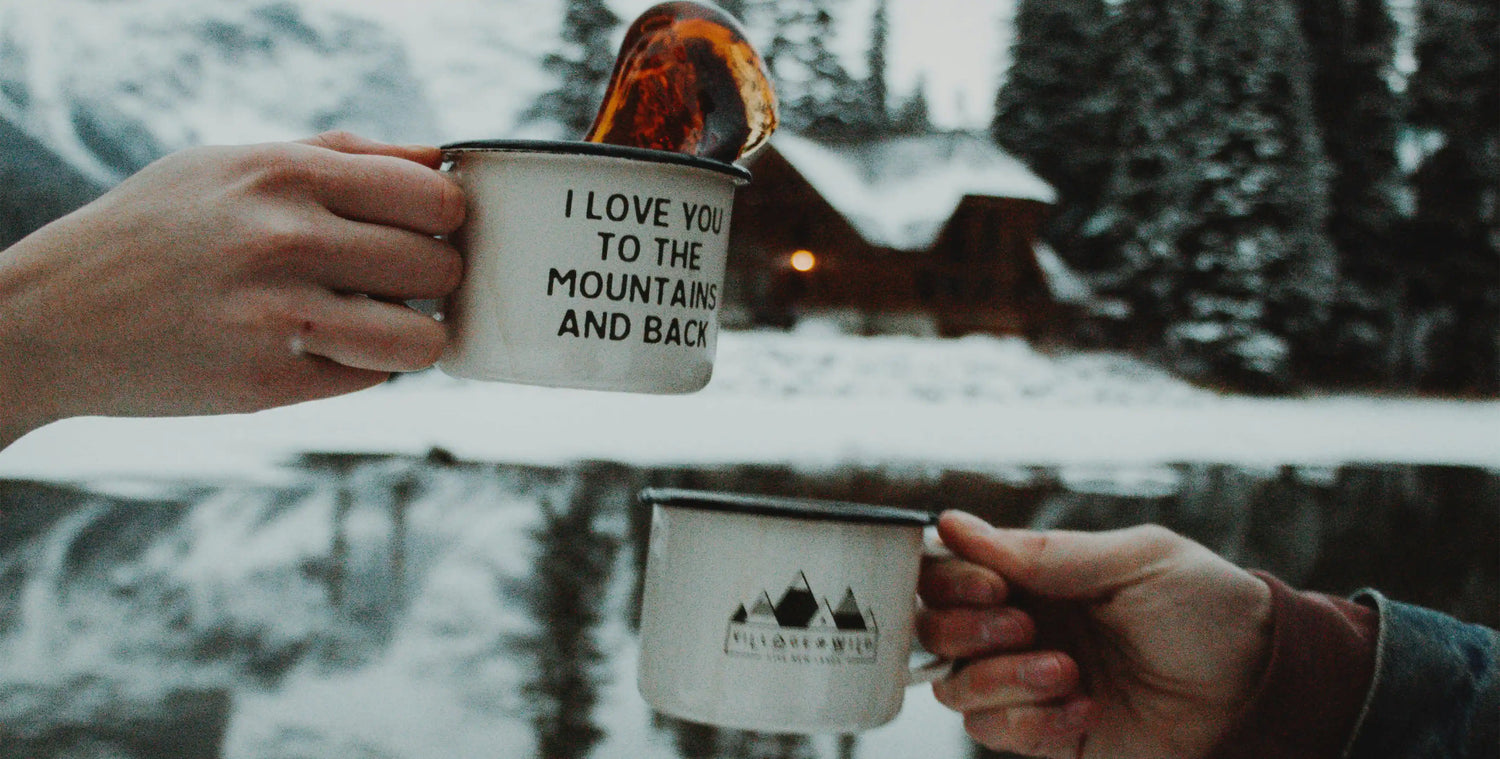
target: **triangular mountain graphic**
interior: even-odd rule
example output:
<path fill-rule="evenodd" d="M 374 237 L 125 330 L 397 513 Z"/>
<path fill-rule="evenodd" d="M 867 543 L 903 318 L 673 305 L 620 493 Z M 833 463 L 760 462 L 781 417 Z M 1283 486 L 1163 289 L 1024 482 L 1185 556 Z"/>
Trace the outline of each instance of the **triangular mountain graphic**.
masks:
<path fill-rule="evenodd" d="M 776 613 L 768 594 L 764 590 L 749 611 L 747 621 L 763 624 L 776 624 Z"/>
<path fill-rule="evenodd" d="M 775 606 L 775 616 L 781 627 L 805 629 L 818 610 L 818 603 L 812 592 L 804 573 L 799 572 Z"/>
<path fill-rule="evenodd" d="M 829 606 L 826 599 L 819 606 L 816 614 L 810 621 L 808 625 L 809 629 L 835 629 L 837 626 L 833 611 Z"/>
<path fill-rule="evenodd" d="M 746 622 L 748 615 L 744 604 L 740 604 L 734 613 L 731 618 L 731 622 L 736 623 L 742 623 Z"/>
<path fill-rule="evenodd" d="M 848 588 L 843 598 L 833 613 L 834 621 L 839 630 L 867 630 L 866 620 L 859 608 L 858 603 L 853 593 L 852 588 Z"/>

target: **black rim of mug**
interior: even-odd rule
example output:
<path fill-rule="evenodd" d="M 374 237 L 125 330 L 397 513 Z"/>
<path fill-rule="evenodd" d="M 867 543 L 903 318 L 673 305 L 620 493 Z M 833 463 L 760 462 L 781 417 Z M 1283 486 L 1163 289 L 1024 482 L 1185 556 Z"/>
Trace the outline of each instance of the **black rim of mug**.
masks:
<path fill-rule="evenodd" d="M 917 510 L 840 501 L 670 488 L 647 488 L 640 491 L 638 498 L 643 504 L 806 520 L 917 527 L 926 527 L 936 523 L 937 515 Z"/>
<path fill-rule="evenodd" d="M 506 152 L 587 155 L 681 165 L 709 170 L 730 176 L 740 184 L 749 183 L 752 174 L 744 167 L 711 159 L 681 153 L 609 144 L 576 141 L 494 139 L 457 142 L 444 145 L 440 148 L 444 154 L 460 152 Z"/>

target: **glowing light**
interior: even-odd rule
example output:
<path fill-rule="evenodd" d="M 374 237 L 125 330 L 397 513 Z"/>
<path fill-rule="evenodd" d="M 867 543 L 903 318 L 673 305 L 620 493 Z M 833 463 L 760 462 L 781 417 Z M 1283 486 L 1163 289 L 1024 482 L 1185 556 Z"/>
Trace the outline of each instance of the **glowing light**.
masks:
<path fill-rule="evenodd" d="M 816 266 L 817 260 L 815 256 L 812 252 L 805 250 L 798 250 L 791 255 L 790 260 L 790 264 L 793 269 L 802 272 L 807 272 L 812 270 Z"/>

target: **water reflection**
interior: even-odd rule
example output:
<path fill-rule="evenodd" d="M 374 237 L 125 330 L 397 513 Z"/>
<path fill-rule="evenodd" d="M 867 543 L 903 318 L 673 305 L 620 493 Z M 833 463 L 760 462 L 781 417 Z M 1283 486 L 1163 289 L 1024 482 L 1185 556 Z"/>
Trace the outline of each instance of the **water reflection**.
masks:
<path fill-rule="evenodd" d="M 812 738 L 806 736 L 763 734 L 745 731 L 719 728 L 656 715 L 653 721 L 658 729 L 670 732 L 674 736 L 673 744 L 680 759 L 819 759 L 820 755 Z M 851 737 L 841 737 L 839 759 L 854 756 L 842 750 L 853 745 Z"/>
<path fill-rule="evenodd" d="M 560 496 L 544 495 L 539 502 L 541 524 L 531 532 L 536 549 L 532 575 L 517 591 L 537 625 L 537 631 L 518 640 L 518 650 L 533 659 L 535 676 L 522 687 L 530 703 L 531 719 L 537 734 L 537 756 L 543 759 L 580 759 L 587 756 L 605 735 L 594 719 L 607 656 L 595 634 L 608 607 L 605 596 L 620 539 L 600 529 L 601 511 L 619 513 L 630 482 L 608 468 L 594 465 L 580 467 Z"/>
<path fill-rule="evenodd" d="M 898 722 L 865 736 L 784 736 L 718 729 L 651 714 L 634 690 L 634 639 L 649 514 L 632 497 L 645 485 L 708 488 L 869 501 L 920 509 L 963 508 L 1002 524 L 1097 529 L 1147 522 L 1164 523 L 1247 565 L 1268 569 L 1303 587 L 1345 593 L 1364 586 L 1492 626 L 1500 625 L 1500 472 L 1451 467 L 1383 466 L 1249 468 L 1188 464 L 1133 469 L 1028 467 L 991 471 L 859 468 L 812 472 L 772 466 L 645 470 L 606 462 L 559 469 L 464 463 L 437 451 L 429 457 L 309 456 L 297 464 L 298 481 L 273 487 L 176 483 L 128 496 L 86 487 L 0 481 L 0 759 L 281 758 L 327 755 L 418 759 L 487 754 L 555 759 L 625 755 L 647 759 L 883 759 L 916 755 L 992 757 L 962 737 L 960 721 L 915 691 Z"/>

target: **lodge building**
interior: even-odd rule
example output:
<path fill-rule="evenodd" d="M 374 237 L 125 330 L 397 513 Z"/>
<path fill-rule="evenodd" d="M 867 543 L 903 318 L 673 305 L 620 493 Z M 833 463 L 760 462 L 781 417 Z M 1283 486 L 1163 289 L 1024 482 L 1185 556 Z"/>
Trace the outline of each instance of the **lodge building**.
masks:
<path fill-rule="evenodd" d="M 1056 199 L 1053 189 L 984 137 L 966 132 L 832 145 L 781 133 L 748 164 L 755 178 L 738 192 L 733 211 L 723 319 L 728 327 L 788 326 L 811 316 L 833 317 L 860 333 L 901 332 L 953 335 L 975 332 L 1034 337 L 1054 327 L 1073 307 L 1077 283 L 1036 238 Z"/>

